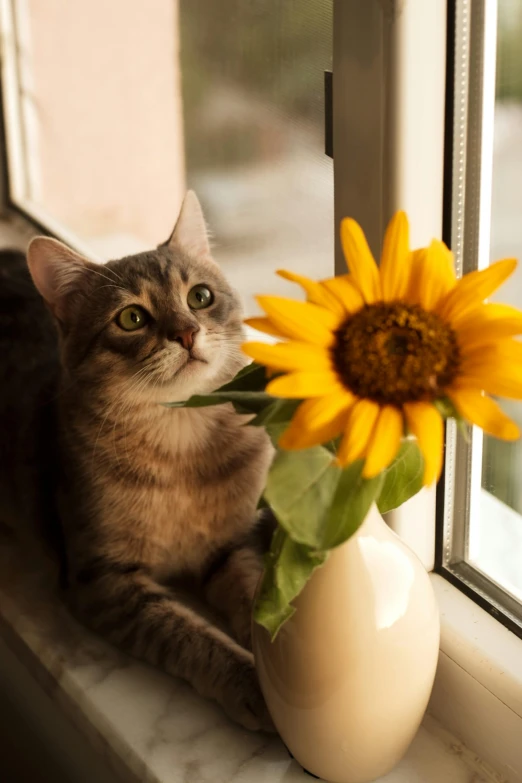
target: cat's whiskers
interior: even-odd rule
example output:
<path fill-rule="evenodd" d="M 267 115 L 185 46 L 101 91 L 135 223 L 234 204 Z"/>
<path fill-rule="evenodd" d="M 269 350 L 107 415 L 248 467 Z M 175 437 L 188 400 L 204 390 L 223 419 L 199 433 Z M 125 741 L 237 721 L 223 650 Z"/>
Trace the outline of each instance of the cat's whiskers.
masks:
<path fill-rule="evenodd" d="M 101 290 L 107 288 L 111 288 L 111 287 L 121 291 L 125 294 L 128 294 L 128 289 L 125 288 L 114 283 L 110 283 L 112 284 L 107 284 L 100 286 L 101 287 L 97 290 Z"/>
<path fill-rule="evenodd" d="M 85 270 L 92 273 L 104 278 L 110 282 L 114 282 L 114 279 L 110 277 L 102 272 L 89 266 L 88 268 L 86 265 Z M 105 265 L 99 265 L 104 269 L 111 274 L 118 280 L 125 284 L 124 279 L 117 273 L 116 273 L 114 269 L 106 267 Z"/>

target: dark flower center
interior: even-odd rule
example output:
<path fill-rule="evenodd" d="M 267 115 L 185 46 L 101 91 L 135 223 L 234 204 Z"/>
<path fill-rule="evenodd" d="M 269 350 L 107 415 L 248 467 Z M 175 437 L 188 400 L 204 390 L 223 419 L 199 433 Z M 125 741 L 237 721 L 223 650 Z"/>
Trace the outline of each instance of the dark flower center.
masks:
<path fill-rule="evenodd" d="M 359 397 L 370 399 L 378 403 L 400 406 L 404 403 L 423 400 L 430 401 L 442 395 L 445 388 L 454 380 L 460 366 L 460 354 L 455 332 L 434 313 L 425 311 L 422 307 L 399 302 L 367 305 L 346 320 L 336 333 L 336 342 L 332 350 L 336 370 L 346 388 Z"/>

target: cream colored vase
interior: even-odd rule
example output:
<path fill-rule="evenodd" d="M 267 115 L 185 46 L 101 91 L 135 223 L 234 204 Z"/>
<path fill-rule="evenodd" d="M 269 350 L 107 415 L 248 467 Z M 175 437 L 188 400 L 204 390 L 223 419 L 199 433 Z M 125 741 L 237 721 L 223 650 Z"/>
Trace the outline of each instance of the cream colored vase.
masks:
<path fill-rule="evenodd" d="M 297 612 L 282 628 L 273 644 L 265 629 L 254 623 L 254 650 L 260 683 L 272 718 L 289 751 L 306 770 L 331 783 L 364 783 L 374 780 L 394 767 L 408 748 L 424 715 L 433 683 L 439 648 L 439 618 L 437 605 L 428 575 L 420 561 L 388 527 L 374 505 L 358 532 L 343 545 L 333 551 L 324 566 L 316 571 L 295 604 Z"/>

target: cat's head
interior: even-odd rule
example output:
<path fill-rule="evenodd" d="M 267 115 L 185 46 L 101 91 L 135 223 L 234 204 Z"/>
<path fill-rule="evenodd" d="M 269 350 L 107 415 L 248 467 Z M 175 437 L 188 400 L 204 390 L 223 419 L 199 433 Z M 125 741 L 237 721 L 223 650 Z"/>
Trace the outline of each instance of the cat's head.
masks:
<path fill-rule="evenodd" d="M 242 314 L 239 300 L 211 255 L 204 218 L 196 194 L 188 191 L 170 240 L 156 249 L 103 264 L 92 263 L 56 240 L 44 237 L 34 238 L 28 248 L 27 259 L 33 281 L 53 314 L 59 329 L 64 369 L 74 379 L 91 384 L 106 384 L 137 400 L 166 401 L 182 400 L 193 394 L 209 391 L 230 379 L 244 363 L 239 347 L 242 339 Z"/>

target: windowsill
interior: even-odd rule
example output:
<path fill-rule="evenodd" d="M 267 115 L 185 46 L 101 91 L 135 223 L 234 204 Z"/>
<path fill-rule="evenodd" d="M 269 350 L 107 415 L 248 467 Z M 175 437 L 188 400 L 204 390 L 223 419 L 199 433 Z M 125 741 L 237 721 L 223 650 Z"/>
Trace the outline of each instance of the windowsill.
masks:
<path fill-rule="evenodd" d="M 449 730 L 476 751 L 510 783 L 522 783 L 522 641 L 455 587 L 439 575 L 431 574 L 441 613 L 441 650 L 435 683 L 428 710 Z"/>
<path fill-rule="evenodd" d="M 17 666 L 51 698 L 54 709 L 83 736 L 97 764 L 101 762 L 121 780 L 132 782 L 174 783 L 180 780 L 247 783 L 306 783 L 311 779 L 288 756 L 279 739 L 244 731 L 230 723 L 216 706 L 199 698 L 188 686 L 120 654 L 76 624 L 49 589 L 49 576 L 42 567 L 28 574 L 27 559 L 21 557 L 16 545 L 0 532 L 0 638 L 17 660 Z M 438 783 L 442 780 L 463 783 L 492 780 L 483 765 L 428 715 L 401 765 L 382 780 L 391 783 Z M 52 723 L 52 718 L 32 715 L 32 723 Z M 57 741 L 57 752 L 63 752 L 61 734 Z M 85 776 L 78 773 L 74 780 L 83 781 Z M 0 660 L 0 671 L 6 671 Z"/>

